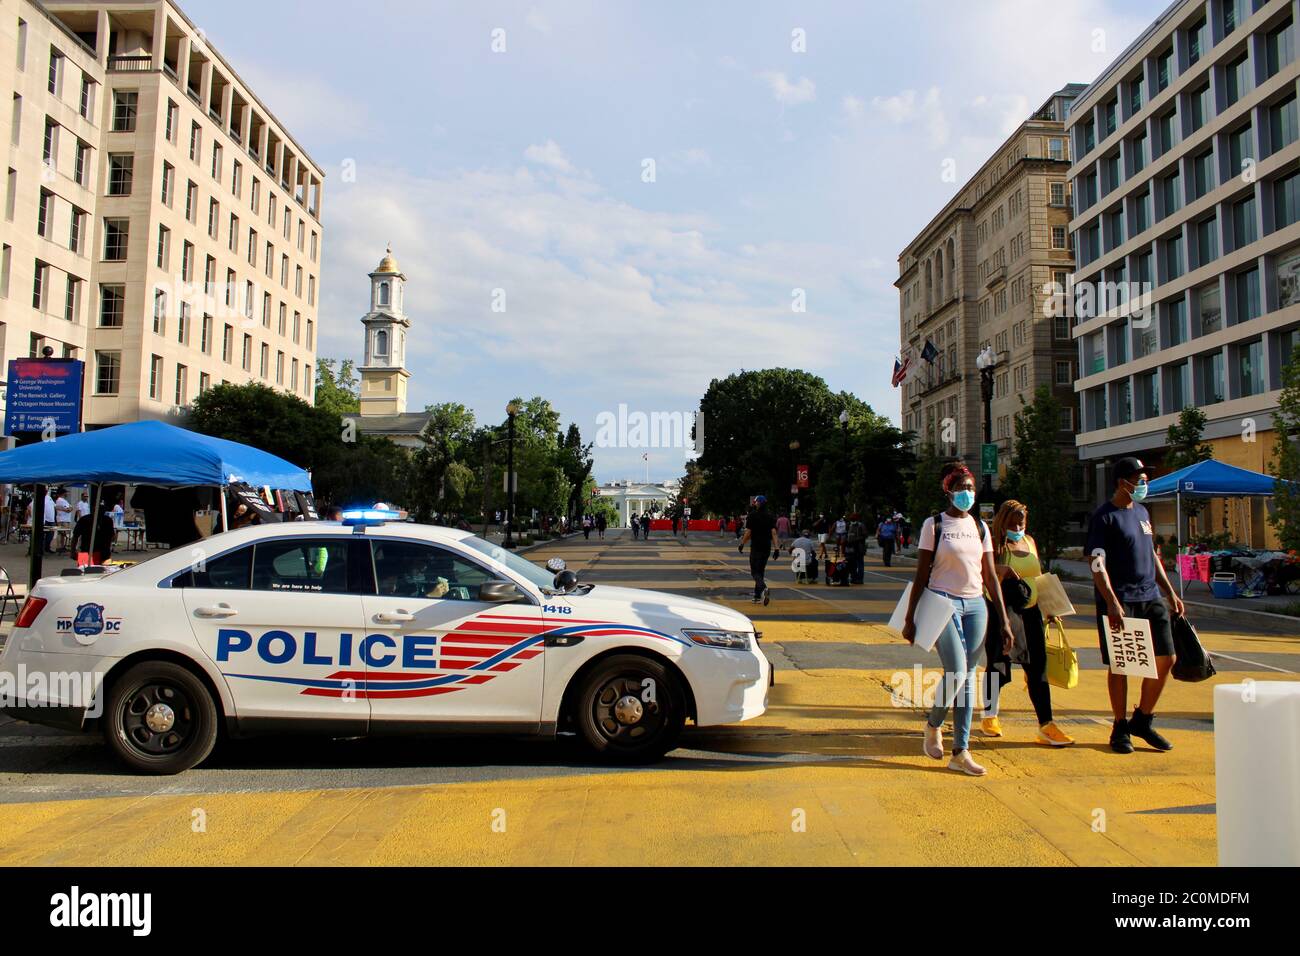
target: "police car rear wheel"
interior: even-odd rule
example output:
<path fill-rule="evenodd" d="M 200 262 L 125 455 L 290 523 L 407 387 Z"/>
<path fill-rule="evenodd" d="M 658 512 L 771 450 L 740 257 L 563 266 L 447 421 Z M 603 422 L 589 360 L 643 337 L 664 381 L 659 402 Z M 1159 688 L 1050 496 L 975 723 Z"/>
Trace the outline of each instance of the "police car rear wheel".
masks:
<path fill-rule="evenodd" d="M 108 745 L 125 764 L 139 772 L 158 774 L 175 774 L 191 768 L 207 757 L 216 743 L 218 719 L 215 703 L 203 682 L 187 669 L 171 662 L 153 661 L 135 665 L 115 682 L 109 694 L 104 731 Z"/>
<path fill-rule="evenodd" d="M 685 721 L 683 697 L 676 677 L 660 662 L 636 655 L 619 655 L 604 660 L 585 677 L 578 695 L 577 724 L 585 744 L 603 758 L 624 762 L 646 762 L 656 760 L 675 747 Z"/>

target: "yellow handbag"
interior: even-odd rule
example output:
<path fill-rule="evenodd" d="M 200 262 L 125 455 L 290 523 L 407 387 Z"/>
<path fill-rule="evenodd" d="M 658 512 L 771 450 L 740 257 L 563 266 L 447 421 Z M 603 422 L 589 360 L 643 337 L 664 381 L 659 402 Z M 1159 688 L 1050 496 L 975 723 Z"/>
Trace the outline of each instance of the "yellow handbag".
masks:
<path fill-rule="evenodd" d="M 1069 690 L 1078 684 L 1079 671 L 1077 655 L 1067 640 L 1063 624 L 1058 619 L 1045 623 L 1046 677 L 1050 685 Z M 1052 637 L 1054 631 L 1060 640 L 1054 643 Z"/>

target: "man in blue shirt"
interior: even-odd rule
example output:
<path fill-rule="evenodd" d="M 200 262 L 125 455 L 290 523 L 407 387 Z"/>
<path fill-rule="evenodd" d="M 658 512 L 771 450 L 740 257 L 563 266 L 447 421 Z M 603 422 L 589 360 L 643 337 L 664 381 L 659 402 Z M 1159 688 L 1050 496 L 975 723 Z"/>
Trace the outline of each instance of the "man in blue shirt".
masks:
<path fill-rule="evenodd" d="M 1109 746 L 1117 753 L 1133 753 L 1132 734 L 1159 751 L 1170 751 L 1173 745 L 1153 728 L 1153 713 L 1175 658 L 1170 613 L 1182 617 L 1185 607 L 1168 579 L 1155 547 L 1150 514 L 1140 502 L 1146 497 L 1148 483 L 1144 464 L 1137 458 L 1125 457 L 1114 466 L 1114 490 L 1112 498 L 1097 509 L 1090 520 L 1085 551 L 1090 559 L 1095 590 L 1098 632 L 1103 662 L 1109 667 L 1107 630 L 1120 631 L 1125 617 L 1144 619 L 1149 623 L 1156 657 L 1157 679 L 1143 678 L 1140 701 L 1131 718 L 1127 718 L 1127 677 L 1108 672 L 1108 689 L 1114 720 Z M 1159 596 L 1163 591 L 1169 607 Z"/>

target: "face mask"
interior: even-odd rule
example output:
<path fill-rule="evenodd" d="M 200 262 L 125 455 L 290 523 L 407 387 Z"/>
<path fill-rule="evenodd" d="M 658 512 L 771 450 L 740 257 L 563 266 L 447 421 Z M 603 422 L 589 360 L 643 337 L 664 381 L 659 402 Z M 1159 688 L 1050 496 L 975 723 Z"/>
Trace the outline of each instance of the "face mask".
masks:
<path fill-rule="evenodd" d="M 1022 529 L 1018 531 L 1014 530 L 1006 530 L 1006 536 L 1009 541 L 1018 542 L 1024 538 L 1025 533 Z"/>
<path fill-rule="evenodd" d="M 1140 501 L 1144 500 L 1148 492 L 1148 483 L 1145 481 L 1138 483 L 1130 494 L 1133 501 Z"/>
<path fill-rule="evenodd" d="M 955 507 L 964 512 L 969 511 L 975 502 L 975 492 L 968 490 L 962 490 L 952 494 L 951 500 Z"/>

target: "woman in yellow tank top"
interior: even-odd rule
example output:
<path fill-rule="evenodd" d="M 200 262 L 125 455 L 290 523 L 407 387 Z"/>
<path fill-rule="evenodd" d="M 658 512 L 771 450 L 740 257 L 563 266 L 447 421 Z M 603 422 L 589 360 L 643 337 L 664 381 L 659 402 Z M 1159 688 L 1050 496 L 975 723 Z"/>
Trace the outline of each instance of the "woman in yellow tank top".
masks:
<path fill-rule="evenodd" d="M 1075 742 L 1055 725 L 1053 718 L 1050 690 L 1046 677 L 1046 656 L 1044 620 L 1038 608 L 1036 578 L 1042 573 L 1035 541 L 1027 532 L 1028 508 L 1016 500 L 1006 500 L 1000 507 L 992 523 L 992 531 L 995 565 L 1001 580 L 1017 576 L 1028 585 L 1030 597 L 1021 615 L 1030 659 L 1023 664 L 1029 696 L 1039 724 L 1038 742 L 1054 746 L 1067 746 Z M 991 642 L 986 642 L 985 708 L 981 728 L 985 736 L 1002 737 L 1002 730 L 998 714 L 1001 687 L 1010 681 L 1011 659 Z"/>

